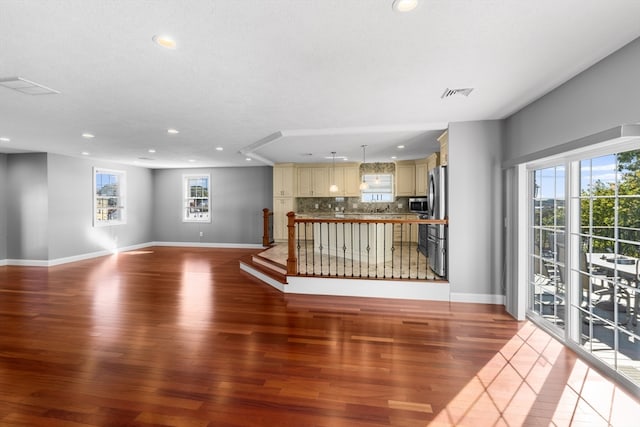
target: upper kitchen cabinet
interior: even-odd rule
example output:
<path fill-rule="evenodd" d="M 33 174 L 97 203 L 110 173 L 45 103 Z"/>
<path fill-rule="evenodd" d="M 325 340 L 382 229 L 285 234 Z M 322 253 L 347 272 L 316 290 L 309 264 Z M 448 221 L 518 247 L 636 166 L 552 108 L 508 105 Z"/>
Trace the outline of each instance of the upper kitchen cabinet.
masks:
<path fill-rule="evenodd" d="M 414 161 L 401 161 L 396 163 L 395 185 L 396 189 L 396 197 L 401 196 L 412 196 L 416 195 L 415 179 L 416 173 L 416 166 Z"/>
<path fill-rule="evenodd" d="M 359 184 L 360 184 L 359 171 L 358 165 L 344 164 L 335 167 L 335 173 L 334 182 L 338 187 L 338 193 L 331 193 L 330 196 L 349 197 L 359 197 L 360 193 Z M 333 173 L 333 169 L 329 169 L 330 175 L 331 177 Z"/>
<path fill-rule="evenodd" d="M 294 164 L 276 164 L 273 169 L 273 197 L 293 197 L 295 193 Z"/>
<path fill-rule="evenodd" d="M 438 138 L 438 140 L 440 144 L 440 165 L 444 166 L 448 165 L 448 130 L 445 130 L 442 135 Z"/>
<path fill-rule="evenodd" d="M 430 171 L 434 169 L 438 166 L 439 166 L 440 158 L 439 153 L 432 153 L 427 159 L 427 171 Z"/>
<path fill-rule="evenodd" d="M 415 160 L 415 195 L 422 196 L 427 195 L 428 175 L 428 159 Z"/>
<path fill-rule="evenodd" d="M 299 166 L 297 169 L 297 181 L 298 185 L 297 190 L 297 196 L 302 197 L 330 197 L 329 188 L 331 184 L 329 181 L 329 168 L 322 166 L 323 167 L 313 166 Z"/>

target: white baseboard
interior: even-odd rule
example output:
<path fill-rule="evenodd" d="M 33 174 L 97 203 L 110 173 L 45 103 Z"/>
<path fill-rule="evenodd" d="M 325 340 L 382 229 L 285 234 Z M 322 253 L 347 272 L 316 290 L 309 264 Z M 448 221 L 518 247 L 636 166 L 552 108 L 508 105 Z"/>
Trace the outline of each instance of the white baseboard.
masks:
<path fill-rule="evenodd" d="M 506 296 L 489 294 L 452 293 L 449 282 L 398 281 L 307 277 L 301 276 L 287 276 L 287 286 L 240 262 L 240 268 L 260 280 L 284 293 L 290 293 L 314 295 L 350 296 L 365 297 L 423 300 L 504 305 Z"/>
<path fill-rule="evenodd" d="M 106 250 L 74 256 L 67 257 L 55 259 L 49 261 L 49 266 L 59 265 L 79 261 L 110 255 L 117 253 L 130 251 L 145 248 L 153 245 L 149 242 L 147 243 L 132 245 L 116 249 L 112 251 Z"/>
<path fill-rule="evenodd" d="M 164 246 L 187 247 L 217 248 L 230 248 L 261 249 L 265 247 L 261 244 L 239 243 L 215 243 L 193 242 L 153 242 L 152 246 Z"/>
<path fill-rule="evenodd" d="M 441 282 L 377 280 L 355 279 L 321 278 L 293 276 L 287 277 L 288 284 L 286 288 L 286 293 L 345 296 L 369 297 L 441 301 L 449 301 L 450 295 L 450 286 L 448 282 Z"/>
<path fill-rule="evenodd" d="M 249 249 L 262 248 L 264 246 L 257 244 L 212 243 L 188 242 L 148 242 L 146 243 L 132 245 L 111 250 L 104 250 L 82 254 L 48 260 L 9 259 L 0 261 L 0 266 L 4 265 L 42 267 L 48 267 L 110 255 L 122 252 L 130 251 L 155 246 L 201 247 L 210 248 L 245 248 Z"/>
<path fill-rule="evenodd" d="M 0 266 L 4 266 L 8 265 L 7 262 L 9 260 L 5 259 L 4 260 L 0 260 Z"/>
<path fill-rule="evenodd" d="M 34 260 L 12 259 L 7 259 L 7 266 L 17 266 L 40 267 L 48 267 L 49 265 L 49 261 L 43 260 Z"/>
<path fill-rule="evenodd" d="M 488 304 L 505 305 L 505 295 L 489 294 L 481 294 L 463 293 L 459 293 L 451 292 L 451 302 L 460 302 L 471 303 Z"/>

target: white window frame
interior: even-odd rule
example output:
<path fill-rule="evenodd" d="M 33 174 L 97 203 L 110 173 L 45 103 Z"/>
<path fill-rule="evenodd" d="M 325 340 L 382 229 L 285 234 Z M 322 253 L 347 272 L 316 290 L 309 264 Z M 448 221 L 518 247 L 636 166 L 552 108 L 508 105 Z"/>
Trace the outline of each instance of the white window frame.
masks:
<path fill-rule="evenodd" d="M 361 190 L 360 200 L 364 203 L 391 203 L 395 201 L 394 186 L 394 175 L 391 173 L 372 173 L 363 175 L 363 182 L 368 183 L 368 188 Z M 387 191 L 377 191 L 375 180 L 376 178 L 381 176 L 388 177 L 390 185 Z"/>
<path fill-rule="evenodd" d="M 183 189 L 182 194 L 182 222 L 195 223 L 211 223 L 211 179 L 210 174 L 184 174 L 182 177 L 182 185 Z M 207 180 L 207 197 L 200 197 L 202 200 L 206 199 L 208 208 L 206 215 L 201 215 L 201 217 L 189 217 L 190 209 L 190 201 L 195 199 L 197 199 L 189 195 L 189 180 L 194 179 L 203 179 L 203 178 Z"/>
<path fill-rule="evenodd" d="M 93 222 L 94 227 L 97 227 L 126 224 L 126 171 L 109 169 L 105 168 L 93 167 Z M 118 194 L 115 196 L 118 200 L 118 204 L 114 209 L 119 212 L 118 219 L 105 219 L 103 214 L 98 213 L 100 202 L 104 197 L 98 194 L 97 187 L 98 183 L 97 176 L 103 174 L 116 176 L 118 183 Z"/>

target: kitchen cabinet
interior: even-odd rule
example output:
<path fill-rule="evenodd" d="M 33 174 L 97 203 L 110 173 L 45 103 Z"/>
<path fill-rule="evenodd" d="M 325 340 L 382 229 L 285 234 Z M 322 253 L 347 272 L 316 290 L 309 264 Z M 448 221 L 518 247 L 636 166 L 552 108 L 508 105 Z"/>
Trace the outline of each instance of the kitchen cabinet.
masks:
<path fill-rule="evenodd" d="M 396 173 L 395 177 L 396 197 L 401 196 L 413 196 L 416 194 L 415 187 L 415 161 L 396 162 Z"/>
<path fill-rule="evenodd" d="M 287 213 L 294 210 L 294 199 L 290 197 L 284 197 L 282 198 L 278 197 L 273 199 L 273 235 L 274 241 L 287 241 L 288 237 L 288 231 L 287 227 L 288 221 Z"/>
<path fill-rule="evenodd" d="M 393 237 L 395 242 L 411 242 L 416 243 L 418 240 L 418 224 L 394 224 L 394 233 Z M 405 215 L 400 215 L 399 218 L 410 220 L 416 219 L 418 217 L 414 214 L 407 214 Z"/>
<path fill-rule="evenodd" d="M 302 197 L 330 197 L 329 188 L 331 184 L 329 181 L 329 174 L 330 168 L 326 167 L 312 167 L 300 166 L 297 170 L 297 181 L 298 185 L 297 190 L 297 196 Z"/>
<path fill-rule="evenodd" d="M 439 164 L 439 153 L 434 153 L 427 157 L 427 170 L 430 171 L 436 168 Z"/>
<path fill-rule="evenodd" d="M 448 130 L 445 130 L 442 135 L 438 138 L 438 140 L 440 144 L 440 165 L 444 166 L 448 165 Z"/>
<path fill-rule="evenodd" d="M 333 224 L 325 228 L 321 223 L 314 223 L 314 235 L 319 237 L 314 242 L 314 250 L 318 257 L 328 255 L 341 257 L 358 261 L 364 259 L 372 263 L 379 261 L 392 259 L 394 247 L 392 239 L 394 234 L 392 228 L 380 223 L 371 223 L 364 229 L 357 223 Z M 336 246 L 334 242 L 340 242 L 341 246 Z"/>
<path fill-rule="evenodd" d="M 295 193 L 294 164 L 276 164 L 273 169 L 273 197 L 293 197 Z"/>
<path fill-rule="evenodd" d="M 337 167 L 336 165 L 334 182 L 338 187 L 339 191 L 336 193 L 331 193 L 330 196 L 347 197 L 359 197 L 360 193 L 359 184 L 360 186 L 359 167 L 356 165 L 342 165 Z M 330 173 L 333 173 L 330 168 Z"/>
<path fill-rule="evenodd" d="M 428 176 L 428 159 L 424 159 L 422 160 L 416 160 L 415 165 L 415 195 L 420 196 L 427 196 Z"/>

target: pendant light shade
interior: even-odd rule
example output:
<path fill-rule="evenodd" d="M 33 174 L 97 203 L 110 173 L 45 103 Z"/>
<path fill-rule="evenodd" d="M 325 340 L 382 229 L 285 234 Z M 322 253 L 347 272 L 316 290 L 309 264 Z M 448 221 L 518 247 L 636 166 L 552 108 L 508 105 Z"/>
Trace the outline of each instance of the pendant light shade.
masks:
<path fill-rule="evenodd" d="M 333 174 L 332 181 L 333 182 L 330 186 L 329 191 L 332 193 L 338 192 L 339 190 L 338 186 L 335 183 L 335 159 L 336 151 L 332 152 L 333 160 L 333 166 L 332 170 Z"/>
<path fill-rule="evenodd" d="M 361 190 L 365 190 L 369 188 L 369 186 L 366 182 L 365 180 L 364 173 L 362 175 L 362 181 L 360 184 L 359 189 Z M 366 145 L 362 145 L 363 157 L 363 165 L 366 164 Z"/>

